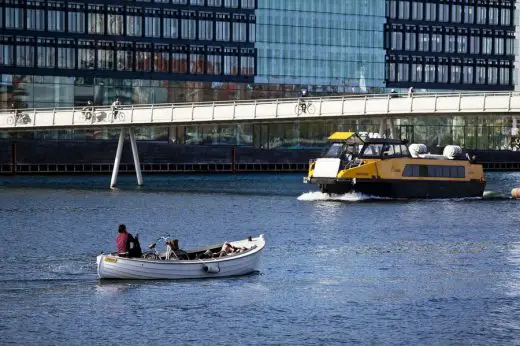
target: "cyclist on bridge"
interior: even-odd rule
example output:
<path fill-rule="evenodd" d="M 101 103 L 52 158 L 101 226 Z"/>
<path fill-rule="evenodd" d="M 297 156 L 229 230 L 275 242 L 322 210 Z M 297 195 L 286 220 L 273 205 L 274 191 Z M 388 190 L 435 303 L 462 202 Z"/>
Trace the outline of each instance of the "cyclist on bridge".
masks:
<path fill-rule="evenodd" d="M 117 118 L 118 110 L 119 109 L 121 104 L 119 98 L 115 98 L 117 99 L 112 103 L 111 109 L 113 114 L 114 119 L 116 119 Z"/>
<path fill-rule="evenodd" d="M 309 93 L 307 88 L 302 88 L 300 92 L 300 99 L 299 101 L 301 109 L 303 113 L 306 113 L 307 109 L 307 105 L 304 99 L 305 98 L 309 96 Z"/>

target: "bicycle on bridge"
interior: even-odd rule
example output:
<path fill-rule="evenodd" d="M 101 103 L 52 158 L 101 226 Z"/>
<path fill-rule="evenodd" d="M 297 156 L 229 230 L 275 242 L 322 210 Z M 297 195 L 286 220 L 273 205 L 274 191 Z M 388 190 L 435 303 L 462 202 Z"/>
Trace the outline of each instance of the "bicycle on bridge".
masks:
<path fill-rule="evenodd" d="M 13 114 L 9 115 L 7 119 L 7 123 L 10 125 L 25 124 L 29 124 L 31 121 L 31 117 L 26 113 L 22 113 L 14 110 Z"/>
<path fill-rule="evenodd" d="M 297 115 L 306 114 L 314 114 L 315 112 L 315 107 L 312 103 L 311 101 L 306 101 L 302 99 L 300 99 L 295 107 L 295 112 Z"/>

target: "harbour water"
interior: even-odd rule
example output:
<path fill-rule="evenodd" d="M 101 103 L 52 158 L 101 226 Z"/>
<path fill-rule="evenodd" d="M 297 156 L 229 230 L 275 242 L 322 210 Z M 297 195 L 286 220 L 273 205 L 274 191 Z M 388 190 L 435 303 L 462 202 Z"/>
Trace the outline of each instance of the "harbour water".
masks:
<path fill-rule="evenodd" d="M 364 196 L 348 195 L 331 198 L 315 191 L 315 187 L 302 184 L 302 174 L 268 175 L 195 175 L 145 176 L 145 187 L 135 187 L 135 176 L 119 177 L 119 189 L 111 191 L 107 188 L 110 177 L 0 177 L 0 344 L 41 345 L 99 345 L 107 343 L 213 345 L 317 345 L 321 344 L 414 345 L 520 345 L 520 202 L 509 198 L 511 188 L 520 186 L 520 173 L 489 173 L 487 190 L 502 193 L 499 198 L 418 201 L 374 200 Z M 102 251 L 112 251 L 118 223 L 125 223 L 131 233 L 139 233 L 143 247 L 161 235 L 169 234 L 179 239 L 181 247 L 190 248 L 264 233 L 267 242 L 259 272 L 248 276 L 214 280 L 184 281 L 100 281 L 96 279 L 95 256 Z"/>

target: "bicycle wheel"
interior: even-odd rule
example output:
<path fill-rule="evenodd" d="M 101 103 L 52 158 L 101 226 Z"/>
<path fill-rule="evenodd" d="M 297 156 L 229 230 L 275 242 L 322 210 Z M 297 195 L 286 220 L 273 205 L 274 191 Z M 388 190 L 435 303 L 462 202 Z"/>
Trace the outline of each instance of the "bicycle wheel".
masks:
<path fill-rule="evenodd" d="M 307 113 L 310 114 L 314 114 L 315 112 L 315 108 L 313 104 L 309 103 L 307 105 Z"/>
<path fill-rule="evenodd" d="M 157 260 L 159 259 L 157 255 L 154 253 L 147 253 L 143 255 L 143 258 L 146 259 L 153 260 Z"/>
<path fill-rule="evenodd" d="M 297 104 L 295 107 L 295 114 L 300 115 L 302 112 L 302 108 L 300 104 Z"/>
<path fill-rule="evenodd" d="M 125 115 L 124 113 L 120 111 L 119 113 L 118 111 L 117 119 L 120 121 L 124 121 L 125 119 Z"/>
<path fill-rule="evenodd" d="M 9 115 L 11 116 L 8 116 L 7 120 L 7 124 L 10 125 L 14 125 L 15 121 L 15 117 L 13 115 Z"/>

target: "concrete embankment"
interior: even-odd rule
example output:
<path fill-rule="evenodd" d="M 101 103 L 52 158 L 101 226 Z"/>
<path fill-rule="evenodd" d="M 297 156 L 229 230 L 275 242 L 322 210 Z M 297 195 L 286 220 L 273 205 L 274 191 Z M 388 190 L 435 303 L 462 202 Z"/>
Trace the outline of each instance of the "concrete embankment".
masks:
<path fill-rule="evenodd" d="M 218 172 L 306 172 L 309 160 L 320 156 L 320 150 L 259 149 L 237 146 L 198 146 L 176 145 L 165 142 L 139 141 L 138 148 L 142 171 L 149 173 Z M 0 174 L 108 174 L 112 171 L 117 145 L 117 141 L 72 141 L 2 140 L 0 144 Z M 486 171 L 520 171 L 520 152 L 507 150 L 501 151 L 468 149 L 468 154 L 476 156 L 477 161 L 483 164 Z M 125 141 L 119 173 L 134 173 L 134 167 L 130 143 Z"/>

